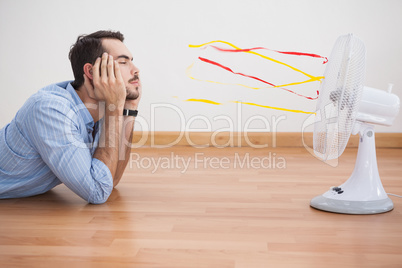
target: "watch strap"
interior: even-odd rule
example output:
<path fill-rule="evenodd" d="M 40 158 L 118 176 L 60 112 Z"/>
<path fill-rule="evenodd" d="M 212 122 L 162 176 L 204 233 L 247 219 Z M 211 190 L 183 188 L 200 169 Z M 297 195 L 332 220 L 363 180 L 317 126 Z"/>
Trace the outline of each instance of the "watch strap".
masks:
<path fill-rule="evenodd" d="M 135 110 L 123 109 L 123 115 L 126 116 L 132 116 L 136 117 L 138 114 L 138 110 Z"/>

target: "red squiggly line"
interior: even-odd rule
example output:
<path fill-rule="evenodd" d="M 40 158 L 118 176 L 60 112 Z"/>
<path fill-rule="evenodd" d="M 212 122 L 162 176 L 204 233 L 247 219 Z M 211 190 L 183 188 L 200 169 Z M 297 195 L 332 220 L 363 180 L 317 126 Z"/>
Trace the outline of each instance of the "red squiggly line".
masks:
<path fill-rule="evenodd" d="M 301 56 L 305 56 L 317 58 L 321 58 L 324 60 L 322 64 L 326 64 L 328 61 L 327 57 L 325 57 L 315 54 L 310 53 L 294 52 L 289 52 L 273 50 L 266 48 L 262 47 L 258 47 L 245 49 L 226 49 L 211 45 L 210 46 L 220 51 L 227 52 L 246 52 L 254 50 L 267 50 L 283 54 L 294 55 Z"/>
<path fill-rule="evenodd" d="M 234 74 L 243 76 L 254 79 L 267 84 L 271 86 L 276 87 L 275 85 L 257 77 L 235 72 L 228 67 L 216 62 L 202 57 L 198 57 L 201 61 L 217 66 L 226 70 Z M 297 95 L 301 97 L 308 98 L 306 99 L 314 100 L 318 98 L 319 91 L 317 89 L 317 97 L 311 97 L 303 95 L 300 94 L 288 89 L 284 88 L 281 87 L 281 89 Z"/>
<path fill-rule="evenodd" d="M 235 74 L 251 78 L 262 82 L 270 85 L 274 87 L 275 87 L 275 85 L 266 81 L 263 80 L 257 77 L 251 76 L 241 73 L 237 73 L 231 70 L 230 68 L 213 61 L 205 58 L 199 57 L 200 60 L 211 64 L 215 65 Z"/>

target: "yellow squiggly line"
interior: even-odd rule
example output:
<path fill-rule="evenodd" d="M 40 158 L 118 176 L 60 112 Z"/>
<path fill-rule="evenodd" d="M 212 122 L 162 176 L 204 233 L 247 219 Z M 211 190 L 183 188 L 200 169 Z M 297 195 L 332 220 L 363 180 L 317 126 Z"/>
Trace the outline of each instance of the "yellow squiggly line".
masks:
<path fill-rule="evenodd" d="M 221 105 L 221 103 L 216 102 L 204 99 L 187 99 L 186 101 L 198 102 L 209 103 L 207 104 Z"/>
<path fill-rule="evenodd" d="M 233 101 L 234 103 L 238 103 L 242 104 L 251 105 L 259 107 L 272 109 L 284 111 L 298 113 L 313 114 L 317 114 L 314 112 L 308 112 L 300 110 L 289 109 L 277 107 L 268 106 L 252 103 L 247 102 Z"/>
<path fill-rule="evenodd" d="M 255 106 L 259 107 L 272 109 L 284 111 L 289 112 L 298 113 L 313 114 L 317 114 L 314 112 L 308 112 L 300 110 L 289 109 L 277 107 L 262 105 L 248 102 L 232 101 L 230 102 L 237 103 Z M 205 99 L 188 99 L 184 101 L 199 102 L 200 102 L 217 105 L 221 105 L 221 103 L 220 103 Z"/>
<path fill-rule="evenodd" d="M 301 82 L 298 84 L 316 81 L 322 80 L 320 79 L 325 78 L 321 76 L 317 77 L 313 76 L 302 71 L 294 67 L 282 62 L 266 56 L 256 52 L 252 51 L 245 51 L 243 52 L 248 53 L 256 55 L 263 58 L 274 62 L 285 66 L 295 71 L 303 74 L 310 78 L 310 79 L 303 82 Z M 241 50 L 242 49 L 228 42 L 220 40 L 215 40 L 217 41 L 212 41 L 199 45 L 191 45 L 190 43 L 189 47 L 193 48 L 197 48 L 205 46 L 214 43 L 221 43 L 226 44 L 237 50 Z M 286 85 L 292 85 L 294 84 L 294 83 Z M 281 86 L 285 86 L 285 85 L 281 85 Z"/>

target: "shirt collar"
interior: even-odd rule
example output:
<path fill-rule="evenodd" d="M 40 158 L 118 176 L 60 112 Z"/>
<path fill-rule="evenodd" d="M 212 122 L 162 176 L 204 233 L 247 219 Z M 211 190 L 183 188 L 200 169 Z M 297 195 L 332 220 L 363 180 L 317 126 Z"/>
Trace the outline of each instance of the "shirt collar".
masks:
<path fill-rule="evenodd" d="M 70 81 L 66 82 L 63 82 L 59 84 L 58 85 L 64 88 L 70 93 L 75 104 L 78 109 L 78 111 L 84 121 L 85 125 L 86 125 L 87 129 L 92 131 L 94 126 L 94 121 L 91 115 L 78 95 L 76 91 L 72 86 Z"/>

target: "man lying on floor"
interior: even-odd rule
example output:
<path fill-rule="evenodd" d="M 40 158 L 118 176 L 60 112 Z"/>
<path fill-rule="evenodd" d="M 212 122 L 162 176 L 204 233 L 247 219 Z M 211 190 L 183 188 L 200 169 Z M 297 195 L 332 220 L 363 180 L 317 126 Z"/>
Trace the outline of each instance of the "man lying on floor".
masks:
<path fill-rule="evenodd" d="M 79 36 L 76 42 L 71 48 L 69 55 L 75 80 L 46 86 L 28 99 L 10 123 L 0 130 L 0 198 L 18 198 L 42 194 L 62 183 L 89 203 L 104 203 L 120 180 L 129 160 L 134 122 L 141 95 L 141 87 L 138 68 L 132 63 L 133 57 L 123 42 L 124 38 L 120 32 L 99 31 L 91 34 Z"/>

